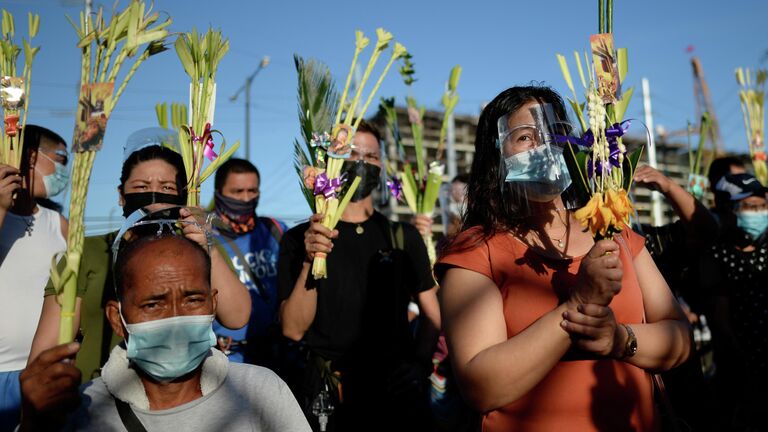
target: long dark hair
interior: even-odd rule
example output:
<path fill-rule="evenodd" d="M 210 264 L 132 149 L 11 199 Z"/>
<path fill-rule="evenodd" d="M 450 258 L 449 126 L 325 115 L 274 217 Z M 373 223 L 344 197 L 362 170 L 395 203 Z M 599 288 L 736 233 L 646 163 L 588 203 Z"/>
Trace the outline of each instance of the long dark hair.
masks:
<path fill-rule="evenodd" d="M 124 187 L 134 168 L 141 163 L 154 160 L 162 160 L 176 168 L 176 182 L 178 193 L 182 200 L 186 202 L 187 196 L 187 182 L 186 173 L 183 160 L 180 154 L 169 148 L 158 145 L 152 145 L 133 152 L 123 163 L 120 180 L 119 191 L 124 195 Z"/>
<path fill-rule="evenodd" d="M 475 227 L 478 235 L 470 240 L 470 244 L 476 244 L 499 232 L 511 230 L 519 226 L 521 213 L 517 203 L 521 202 L 514 189 L 504 187 L 500 179 L 502 175 L 502 162 L 500 150 L 496 146 L 498 135 L 497 121 L 500 117 L 517 111 L 527 103 L 532 101 L 551 104 L 556 115 L 563 120 L 567 118 L 564 103 L 560 96 L 549 87 L 530 85 L 509 88 L 498 95 L 484 108 L 479 118 L 475 141 L 475 152 L 467 188 L 467 209 L 463 221 L 462 231 Z"/>

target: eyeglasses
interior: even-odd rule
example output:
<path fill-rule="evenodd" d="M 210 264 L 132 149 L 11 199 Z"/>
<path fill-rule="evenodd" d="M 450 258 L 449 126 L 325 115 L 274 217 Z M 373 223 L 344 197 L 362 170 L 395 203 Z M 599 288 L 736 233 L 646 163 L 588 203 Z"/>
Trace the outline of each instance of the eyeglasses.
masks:
<path fill-rule="evenodd" d="M 187 208 L 193 217 L 182 218 L 180 212 L 183 207 L 175 206 L 151 212 L 144 208 L 138 209 L 127 217 L 125 223 L 118 233 L 112 245 L 112 251 L 113 257 L 112 261 L 113 267 L 119 255 L 127 245 L 140 238 L 153 236 L 159 237 L 165 234 L 179 235 L 184 236 L 189 227 L 199 231 L 203 234 L 206 240 L 207 251 L 209 252 L 213 243 L 211 228 L 215 222 L 215 217 L 211 214 L 195 208 Z"/>

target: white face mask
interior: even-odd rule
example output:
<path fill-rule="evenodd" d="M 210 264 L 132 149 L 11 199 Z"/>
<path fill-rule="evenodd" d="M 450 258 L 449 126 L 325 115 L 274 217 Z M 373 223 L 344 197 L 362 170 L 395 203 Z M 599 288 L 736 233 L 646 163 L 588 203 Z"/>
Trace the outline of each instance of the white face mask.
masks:
<path fill-rule="evenodd" d="M 65 190 L 69 182 L 69 173 L 66 166 L 52 159 L 38 150 L 38 155 L 43 157 L 53 163 L 55 167 L 55 169 L 53 173 L 47 175 L 41 174 L 36 164 L 35 170 L 41 175 L 46 191 L 46 197 L 50 198 L 59 194 Z"/>

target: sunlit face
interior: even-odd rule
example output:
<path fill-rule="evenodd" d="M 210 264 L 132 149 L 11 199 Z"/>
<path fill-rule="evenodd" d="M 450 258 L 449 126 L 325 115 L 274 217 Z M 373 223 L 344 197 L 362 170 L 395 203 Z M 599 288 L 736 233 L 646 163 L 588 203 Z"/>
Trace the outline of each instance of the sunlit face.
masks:
<path fill-rule="evenodd" d="M 201 254 L 194 250 L 195 246 L 178 238 L 169 237 L 151 243 L 145 246 L 130 259 L 123 269 L 124 273 L 123 291 L 120 306 L 124 320 L 130 324 L 188 315 L 213 315 L 216 308 L 216 290 L 212 290 L 204 268 L 204 262 Z M 110 302 L 109 318 L 113 328 L 118 335 L 125 337 L 115 302 Z"/>
<path fill-rule="evenodd" d="M 176 181 L 177 170 L 174 166 L 163 160 L 159 159 L 155 159 L 138 163 L 132 170 L 129 177 L 124 184 L 120 199 L 120 206 L 124 205 L 124 194 L 148 192 L 164 193 L 171 195 L 178 195 L 179 193 Z M 163 207 L 167 207 L 167 204 L 156 208 L 154 204 L 146 207 L 151 211 L 158 210 Z"/>
<path fill-rule="evenodd" d="M 250 172 L 248 173 L 229 173 L 220 193 L 226 197 L 242 201 L 250 201 L 260 196 L 260 181 L 259 176 L 255 173 Z"/>
<path fill-rule="evenodd" d="M 352 161 L 362 160 L 382 168 L 382 166 L 379 142 L 373 134 L 366 132 L 356 132 L 353 139 L 354 145 L 349 160 Z"/>
<path fill-rule="evenodd" d="M 530 109 L 540 104 L 534 100 L 526 103 L 508 117 L 507 122 L 508 133 L 504 139 L 502 146 L 502 151 L 505 158 L 520 153 L 536 148 L 540 144 L 539 133 L 535 126 L 535 120 Z"/>

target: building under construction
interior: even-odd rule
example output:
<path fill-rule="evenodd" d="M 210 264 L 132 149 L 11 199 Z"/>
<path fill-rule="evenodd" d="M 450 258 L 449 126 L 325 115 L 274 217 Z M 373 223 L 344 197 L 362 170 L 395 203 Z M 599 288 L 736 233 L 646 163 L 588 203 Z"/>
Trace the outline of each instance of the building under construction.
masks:
<path fill-rule="evenodd" d="M 670 142 L 663 136 L 655 138 L 657 165 L 660 172 L 685 187 L 689 172 L 687 143 Z M 457 174 L 469 173 L 474 155 L 474 143 L 478 116 L 456 115 L 454 119 L 454 139 L 452 151 L 447 151 L 446 155 L 454 154 L 455 169 Z M 435 159 L 442 122 L 442 111 L 426 111 L 423 120 L 424 145 L 427 163 Z M 652 194 L 647 188 L 635 187 L 632 192 L 640 224 L 652 224 Z M 408 160 L 415 163 L 415 149 L 406 107 L 396 107 L 401 139 Z M 393 161 L 400 158 L 392 133 L 386 124 L 384 114 L 380 112 L 372 120 L 382 133 L 385 144 L 386 157 Z M 410 211 L 404 203 L 397 203 L 393 198 L 387 202 L 391 219 L 407 221 L 410 217 Z M 655 224 L 662 225 L 677 220 L 673 210 L 662 198 L 661 202 L 662 218 Z M 630 134 L 623 139 L 630 151 L 640 145 L 645 145 L 646 138 Z M 439 236 L 444 230 L 439 202 L 434 215 L 434 230 Z M 444 178 L 446 183 L 451 181 L 454 174 L 449 168 Z M 644 152 L 640 163 L 648 163 L 648 154 Z M 683 142 L 686 137 L 677 137 Z M 709 207 L 710 202 L 703 203 Z"/>

